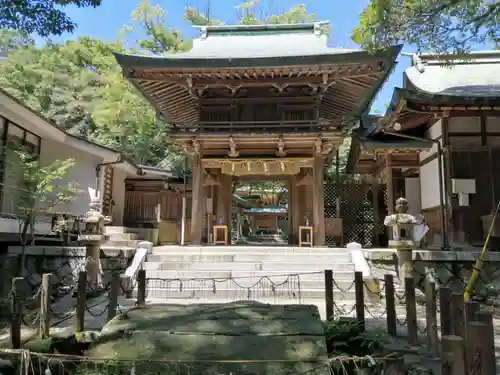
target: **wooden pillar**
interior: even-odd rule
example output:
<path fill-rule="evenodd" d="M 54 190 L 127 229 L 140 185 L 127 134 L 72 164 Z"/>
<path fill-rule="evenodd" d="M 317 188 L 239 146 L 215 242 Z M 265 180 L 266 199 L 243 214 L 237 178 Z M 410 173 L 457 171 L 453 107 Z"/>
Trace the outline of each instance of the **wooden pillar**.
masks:
<path fill-rule="evenodd" d="M 231 229 L 231 222 L 232 200 L 232 185 L 233 179 L 231 175 L 221 174 L 219 179 L 220 183 L 218 193 L 217 224 L 222 220 L 223 224 L 228 226 L 229 233 Z"/>
<path fill-rule="evenodd" d="M 313 213 L 313 220 L 314 246 L 324 246 L 325 244 L 324 208 L 324 185 L 323 181 L 324 165 L 324 159 L 322 155 L 315 155 L 313 161 L 313 205 L 312 209 Z"/>
<path fill-rule="evenodd" d="M 201 158 L 201 154 L 195 154 L 192 158 L 192 204 L 191 227 L 191 243 L 195 245 L 201 245 L 205 218 L 205 208 L 206 202 L 205 189 L 203 184 L 204 180 L 204 172 Z"/>
<path fill-rule="evenodd" d="M 288 241 L 290 245 L 294 245 L 298 244 L 298 227 L 301 225 L 300 220 L 300 205 L 299 188 L 297 185 L 298 175 L 293 175 L 289 177 L 288 190 L 288 226 L 289 230 L 288 237 Z"/>
<path fill-rule="evenodd" d="M 386 156 L 386 171 L 385 176 L 386 174 L 387 192 L 387 210 L 389 215 L 394 214 L 395 204 L 394 191 L 393 178 L 392 157 L 391 153 L 387 153 Z"/>

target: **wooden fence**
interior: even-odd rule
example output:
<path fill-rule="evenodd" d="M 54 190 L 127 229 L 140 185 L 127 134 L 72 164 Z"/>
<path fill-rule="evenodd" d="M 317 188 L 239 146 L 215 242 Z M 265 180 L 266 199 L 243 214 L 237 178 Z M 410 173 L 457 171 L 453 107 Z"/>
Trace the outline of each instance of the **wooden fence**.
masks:
<path fill-rule="evenodd" d="M 479 302 L 471 301 L 464 303 L 463 293 L 452 293 L 449 288 L 440 288 L 437 293 L 435 283 L 426 281 L 425 288 L 425 318 L 426 322 L 425 339 L 429 356 L 442 359 L 442 373 L 446 375 L 496 375 L 496 366 L 493 319 L 493 312 L 481 310 Z M 410 345 L 417 346 L 422 339 L 419 334 L 415 280 L 407 277 L 404 281 L 404 288 L 407 337 Z M 23 278 L 13 278 L 11 299 L 12 305 L 11 337 L 13 349 L 21 348 L 22 299 Z M 385 295 L 380 298 L 385 301 L 386 322 L 388 335 L 397 336 L 396 292 L 393 276 L 388 273 L 383 279 Z M 49 337 L 51 322 L 51 274 L 44 274 L 42 280 L 40 300 L 40 334 L 42 338 Z M 355 301 L 355 318 L 361 329 L 365 329 L 367 321 L 365 315 L 367 309 L 365 298 L 374 294 L 363 279 L 362 272 L 354 272 Z M 119 295 L 123 293 L 131 298 L 131 290 L 124 289 L 122 285 L 131 285 L 127 280 L 123 280 L 121 275 L 115 274 L 106 289 L 109 299 L 107 307 L 107 322 L 116 316 Z M 76 306 L 76 332 L 84 331 L 88 289 L 87 273 L 83 271 L 78 275 Z M 335 283 L 332 270 L 324 270 L 324 279 L 326 314 L 328 321 L 338 317 L 334 317 L 334 287 Z M 146 294 L 148 281 L 145 269 L 138 272 L 136 287 L 137 289 L 136 306 L 146 305 Z"/>

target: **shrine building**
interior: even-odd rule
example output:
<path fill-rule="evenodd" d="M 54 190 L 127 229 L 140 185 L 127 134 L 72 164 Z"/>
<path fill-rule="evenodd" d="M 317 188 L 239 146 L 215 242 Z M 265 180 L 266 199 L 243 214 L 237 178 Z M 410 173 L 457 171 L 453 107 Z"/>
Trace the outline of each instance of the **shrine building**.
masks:
<path fill-rule="evenodd" d="M 486 240 L 493 218 L 498 216 L 497 208 L 500 200 L 500 106 L 500 51 L 471 51 L 468 59 L 453 58 L 436 53 L 410 54 L 411 64 L 403 73 L 403 84 L 401 88 L 395 88 L 391 103 L 385 115 L 365 122 L 357 131 L 352 144 L 349 161 L 349 172 L 368 174 L 381 179 L 387 186 L 388 199 L 387 208 L 391 210 L 398 195 L 407 197 L 413 214 L 421 214 L 428 226 L 427 246 L 448 249 L 465 249 L 482 247 Z M 490 237 L 489 246 L 497 249 L 500 245 L 500 221 L 496 220 Z"/>
<path fill-rule="evenodd" d="M 212 225 L 219 223 L 231 226 L 232 182 L 255 180 L 286 180 L 288 186 L 289 244 L 297 244 L 299 227 L 310 222 L 315 247 L 325 245 L 324 168 L 339 145 L 347 129 L 353 127 L 368 110 L 377 92 L 392 70 L 400 50 L 399 46 L 376 54 L 354 49 L 330 48 L 327 44 L 327 24 L 319 22 L 310 24 L 272 25 L 207 26 L 200 28 L 200 37 L 194 40 L 192 51 L 160 56 L 115 55 L 128 80 L 140 91 L 156 110 L 159 118 L 165 122 L 165 130 L 190 158 L 192 165 L 192 186 L 191 221 L 188 229 L 191 244 L 207 243 Z"/>

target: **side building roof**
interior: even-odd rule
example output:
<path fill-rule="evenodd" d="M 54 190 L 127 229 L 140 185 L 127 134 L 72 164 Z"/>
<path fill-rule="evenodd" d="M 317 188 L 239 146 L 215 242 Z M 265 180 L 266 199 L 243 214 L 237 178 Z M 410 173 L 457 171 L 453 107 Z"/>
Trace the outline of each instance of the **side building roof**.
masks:
<path fill-rule="evenodd" d="M 412 65 L 403 72 L 403 88 L 395 88 L 391 103 L 381 124 L 384 128 L 390 127 L 397 121 L 405 128 L 412 128 L 425 123 L 435 116 L 433 112 L 461 110 L 480 110 L 500 106 L 500 51 L 478 51 L 470 53 L 469 59 L 453 59 L 449 56 L 432 53 L 410 55 Z"/>

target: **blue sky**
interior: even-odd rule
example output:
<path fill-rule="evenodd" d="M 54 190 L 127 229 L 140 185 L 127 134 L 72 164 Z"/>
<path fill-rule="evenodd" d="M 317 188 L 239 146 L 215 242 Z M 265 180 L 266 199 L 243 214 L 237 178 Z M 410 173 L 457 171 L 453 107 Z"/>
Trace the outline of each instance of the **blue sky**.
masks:
<path fill-rule="evenodd" d="M 350 40 L 350 32 L 358 25 L 360 13 L 367 4 L 369 0 L 261 0 L 262 7 L 266 9 L 271 5 L 278 12 L 289 9 L 299 4 L 304 4 L 310 12 L 315 14 L 318 19 L 331 21 L 332 30 L 329 42 L 330 46 L 353 48 L 358 47 Z M 58 41 L 64 39 L 74 39 L 80 36 L 88 36 L 108 40 L 116 39 L 121 28 L 125 25 L 130 24 L 132 11 L 141 0 L 103 0 L 103 6 L 96 8 L 85 8 L 81 9 L 71 6 L 64 9 L 78 26 L 75 32 L 53 40 Z M 182 30 L 183 34 L 194 37 L 198 32 L 182 19 L 185 6 L 195 7 L 203 11 L 207 8 L 207 0 L 150 0 L 152 4 L 157 4 L 167 11 L 167 25 Z M 400 86 L 403 69 L 409 66 L 409 57 L 400 56 L 398 66 L 379 94 L 371 110 L 379 109 L 381 113 L 385 111 L 385 104 L 389 103 L 394 86 Z M 237 15 L 236 6 L 244 1 L 232 0 L 211 0 L 211 11 L 213 18 L 221 20 L 228 24 L 237 22 Z M 407 52 L 412 48 L 405 48 Z"/>

